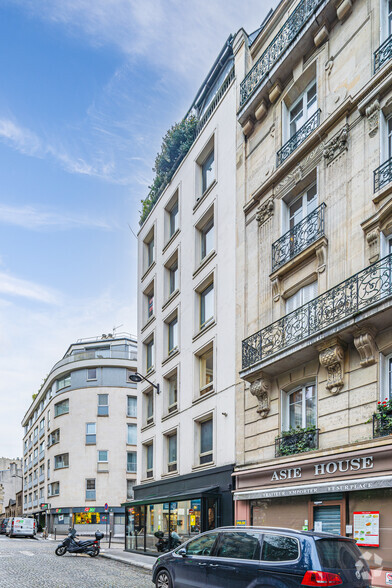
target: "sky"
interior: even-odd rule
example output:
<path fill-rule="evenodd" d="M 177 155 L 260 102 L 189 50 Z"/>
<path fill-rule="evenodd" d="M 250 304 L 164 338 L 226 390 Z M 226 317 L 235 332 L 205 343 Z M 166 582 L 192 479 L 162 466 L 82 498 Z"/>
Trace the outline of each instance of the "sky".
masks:
<path fill-rule="evenodd" d="M 141 199 L 146 196 L 153 177 L 153 163 L 166 130 L 185 115 L 198 89 L 227 38 L 242 27 L 249 33 L 258 28 L 270 8 L 276 6 L 276 0 L 39 0 L 0 0 L 0 440 L 0 456 L 15 457 L 22 455 L 22 418 L 45 377 L 71 344 L 80 338 L 95 337 L 119 327 L 117 332 L 136 333 L 137 234 Z"/>

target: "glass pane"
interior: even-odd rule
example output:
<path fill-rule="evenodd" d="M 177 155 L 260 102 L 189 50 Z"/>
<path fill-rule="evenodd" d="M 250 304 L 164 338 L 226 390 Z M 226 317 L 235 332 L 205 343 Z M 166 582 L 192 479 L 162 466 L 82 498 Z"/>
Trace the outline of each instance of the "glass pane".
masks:
<path fill-rule="evenodd" d="M 153 315 L 154 311 L 154 296 L 155 295 L 152 294 L 148 295 L 148 318 L 149 318 Z"/>
<path fill-rule="evenodd" d="M 217 557 L 228 558 L 232 558 L 254 560 L 259 560 L 260 556 L 260 535 L 257 533 L 233 532 L 231 533 L 223 533 L 219 545 L 219 549 L 217 553 Z"/>
<path fill-rule="evenodd" d="M 204 290 L 201 294 L 201 319 L 200 321 L 202 327 L 213 318 L 214 312 L 214 292 L 213 283 L 209 287 Z"/>
<path fill-rule="evenodd" d="M 315 82 L 314 85 L 308 90 L 307 95 L 307 120 L 316 113 L 317 107 L 317 87 Z"/>
<path fill-rule="evenodd" d="M 340 535 L 341 533 L 341 520 L 340 505 L 327 505 L 320 507 L 314 507 L 314 522 L 321 523 L 322 527 L 322 532 L 330 533 Z"/>
<path fill-rule="evenodd" d="M 177 201 L 170 212 L 170 237 L 175 233 L 178 227 L 178 203 Z"/>
<path fill-rule="evenodd" d="M 290 114 L 290 137 L 292 137 L 304 123 L 303 102 L 303 98 L 302 98 L 295 107 L 291 109 Z"/>
<path fill-rule="evenodd" d="M 96 432 L 96 424 L 94 423 L 87 423 L 86 426 L 86 434 L 95 434 Z"/>
<path fill-rule="evenodd" d="M 137 398 L 128 396 L 127 401 L 127 415 L 132 417 L 136 417 L 137 415 Z"/>
<path fill-rule="evenodd" d="M 178 263 L 176 262 L 170 269 L 169 293 L 170 294 L 171 294 L 176 290 L 178 286 L 177 282 L 178 276 Z"/>
<path fill-rule="evenodd" d="M 306 213 L 309 214 L 317 207 L 317 188 L 316 184 L 309 188 L 306 194 L 307 208 Z"/>
<path fill-rule="evenodd" d="M 213 250 L 214 246 L 214 223 L 213 219 L 207 223 L 207 224 L 203 229 L 201 235 L 201 259 L 203 259 Z"/>
<path fill-rule="evenodd" d="M 153 469 L 153 445 L 149 445 L 147 448 L 147 469 L 149 470 Z"/>
<path fill-rule="evenodd" d="M 199 533 L 201 526 L 201 502 L 200 498 L 195 500 L 192 500 L 170 503 L 170 510 L 171 514 L 170 519 L 170 528 L 173 546 L 175 549 L 175 542 L 182 542 Z"/>
<path fill-rule="evenodd" d="M 126 535 L 126 550 L 139 550 L 144 551 L 145 520 L 145 506 L 138 506 L 136 507 L 127 508 L 126 515 L 126 525 L 125 529 Z"/>
<path fill-rule="evenodd" d="M 215 176 L 214 171 L 214 151 L 212 151 L 206 159 L 202 166 L 202 192 L 203 194 L 213 181 Z"/>
<path fill-rule="evenodd" d="M 210 555 L 218 535 L 217 533 L 209 533 L 197 538 L 189 543 L 186 547 L 187 555 L 197 555 L 208 556 Z"/>
<path fill-rule="evenodd" d="M 99 394 L 98 397 L 98 404 L 102 406 L 103 405 L 108 405 L 108 394 Z"/>
<path fill-rule="evenodd" d="M 177 376 L 173 376 L 169 381 L 169 407 L 177 403 Z"/>
<path fill-rule="evenodd" d="M 108 452 L 106 451 L 98 451 L 98 461 L 101 462 L 107 462 L 108 460 Z"/>
<path fill-rule="evenodd" d="M 151 392 L 150 391 L 147 395 L 147 419 L 151 418 L 153 415 L 153 393 Z"/>
<path fill-rule="evenodd" d="M 266 534 L 263 538 L 263 543 L 261 560 L 266 561 L 289 561 L 297 559 L 299 555 L 298 546 L 298 542 L 293 538 L 283 536 Z"/>
<path fill-rule="evenodd" d="M 213 431 L 213 424 L 212 419 L 207 421 L 202 422 L 200 426 L 200 438 L 201 436 L 200 445 L 200 454 L 207 453 L 207 452 L 212 451 L 213 443 L 212 437 Z"/>
<path fill-rule="evenodd" d="M 306 427 L 313 426 L 316 424 L 316 414 L 315 391 L 315 385 L 310 385 L 305 388 L 306 413 Z"/>
<path fill-rule="evenodd" d="M 169 463 L 173 463 L 177 461 L 177 435 L 173 435 L 169 437 L 168 442 L 168 461 Z"/>
<path fill-rule="evenodd" d="M 127 471 L 130 472 L 136 472 L 137 470 L 137 456 L 136 452 L 128 452 L 127 455 Z"/>
<path fill-rule="evenodd" d="M 315 542 L 320 561 L 323 568 L 354 569 L 356 569 L 359 563 L 362 559 L 359 547 L 353 543 L 334 539 L 322 539 Z"/>
<path fill-rule="evenodd" d="M 302 390 L 294 392 L 289 395 L 289 428 L 302 427 Z"/>
<path fill-rule="evenodd" d="M 178 321 L 176 317 L 169 325 L 169 341 L 168 345 L 169 349 L 168 348 L 169 353 L 178 347 Z"/>
<path fill-rule="evenodd" d="M 128 424 L 128 434 L 127 443 L 130 444 L 136 445 L 137 439 L 137 425 L 135 424 Z"/>
<path fill-rule="evenodd" d="M 290 205 L 289 210 L 289 227 L 290 229 L 294 227 L 299 221 L 301 221 L 303 216 L 302 203 L 303 197 L 302 199 L 302 196 L 295 201 L 295 202 Z"/>

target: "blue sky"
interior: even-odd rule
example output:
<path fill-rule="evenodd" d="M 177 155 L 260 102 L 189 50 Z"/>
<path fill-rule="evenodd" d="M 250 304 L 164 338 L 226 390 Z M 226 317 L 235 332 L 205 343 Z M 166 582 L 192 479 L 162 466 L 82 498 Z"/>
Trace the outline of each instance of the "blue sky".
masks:
<path fill-rule="evenodd" d="M 118 330 L 136 333 L 136 262 L 137 242 L 130 229 L 137 233 L 141 198 L 145 197 L 153 176 L 152 167 L 165 131 L 186 113 L 197 90 L 228 36 L 243 26 L 248 33 L 256 29 L 276 0 L 223 0 L 186 2 L 177 0 L 0 0 L 0 383 L 0 455 L 11 457 L 21 454 L 21 418 L 45 376 L 73 341 L 111 331 L 113 326 L 124 325 Z"/>

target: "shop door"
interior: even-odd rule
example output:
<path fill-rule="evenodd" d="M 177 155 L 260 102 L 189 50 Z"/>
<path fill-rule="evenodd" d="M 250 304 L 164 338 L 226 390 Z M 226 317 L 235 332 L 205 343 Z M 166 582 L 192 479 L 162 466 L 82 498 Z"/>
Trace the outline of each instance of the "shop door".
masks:
<path fill-rule="evenodd" d="M 320 531 L 339 535 L 342 534 L 342 521 L 341 504 L 326 505 L 328 504 L 320 506 L 313 506 L 313 529 L 316 531 Z"/>

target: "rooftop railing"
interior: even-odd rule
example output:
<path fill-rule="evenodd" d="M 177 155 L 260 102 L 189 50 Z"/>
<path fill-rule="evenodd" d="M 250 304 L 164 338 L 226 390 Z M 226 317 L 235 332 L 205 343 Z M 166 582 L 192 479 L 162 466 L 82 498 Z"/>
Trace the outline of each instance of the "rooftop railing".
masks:
<path fill-rule="evenodd" d="M 374 53 L 374 73 L 376 73 L 385 63 L 391 59 L 392 55 L 392 34 L 386 40 Z"/>
<path fill-rule="evenodd" d="M 278 352 L 282 351 L 316 333 L 358 313 L 392 296 L 392 254 L 390 254 L 295 310 L 243 340 L 242 345 L 242 369 L 246 369 L 255 364 Z"/>
<path fill-rule="evenodd" d="M 122 351 L 100 350 L 85 351 L 87 352 L 78 353 L 64 357 L 63 359 L 59 361 L 53 366 L 52 371 L 64 365 L 75 362 L 96 359 L 122 359 L 126 360 L 137 361 L 137 351 L 128 351 L 120 352 Z"/>
<path fill-rule="evenodd" d="M 282 164 L 301 143 L 319 126 L 320 122 L 320 115 L 321 111 L 319 108 L 314 115 L 309 118 L 306 122 L 282 147 L 277 153 L 277 167 Z"/>

